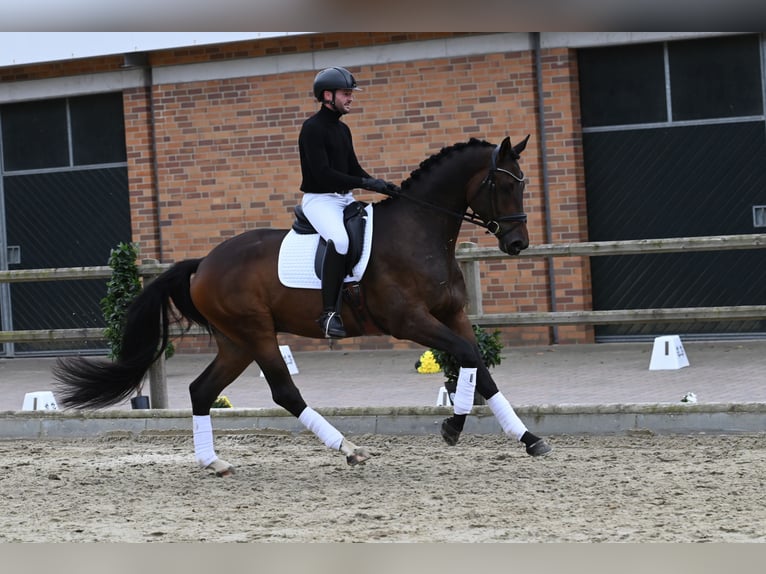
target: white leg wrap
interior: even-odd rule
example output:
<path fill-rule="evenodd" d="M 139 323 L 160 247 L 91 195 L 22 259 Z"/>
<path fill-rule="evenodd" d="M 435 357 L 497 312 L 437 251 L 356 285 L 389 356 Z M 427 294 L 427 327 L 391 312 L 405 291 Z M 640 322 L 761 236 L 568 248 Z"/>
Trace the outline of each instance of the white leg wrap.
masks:
<path fill-rule="evenodd" d="M 217 459 L 213 443 L 213 433 L 210 415 L 201 416 L 193 415 L 193 433 L 195 453 L 196 460 L 201 467 L 205 468 Z"/>
<path fill-rule="evenodd" d="M 339 450 L 343 441 L 343 435 L 323 417 L 310 407 L 306 407 L 301 413 L 298 419 L 306 428 L 312 432 L 329 448 L 335 450 Z"/>
<path fill-rule="evenodd" d="M 505 398 L 500 391 L 487 400 L 487 404 L 497 419 L 505 434 L 520 440 L 522 435 L 528 430 L 524 424 L 519 418 L 506 398 Z"/>
<path fill-rule="evenodd" d="M 454 400 L 454 413 L 459 415 L 462 414 L 470 414 L 473 406 L 476 383 L 477 368 L 465 368 L 461 367 L 459 372 Z"/>

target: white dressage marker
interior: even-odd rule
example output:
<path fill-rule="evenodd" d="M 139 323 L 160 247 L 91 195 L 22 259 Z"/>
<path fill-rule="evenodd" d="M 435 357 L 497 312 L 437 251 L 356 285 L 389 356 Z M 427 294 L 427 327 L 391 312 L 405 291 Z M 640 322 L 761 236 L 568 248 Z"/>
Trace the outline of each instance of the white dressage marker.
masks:
<path fill-rule="evenodd" d="M 299 374 L 299 370 L 292 354 L 289 345 L 279 345 L 280 351 L 285 362 L 291 375 Z M 260 377 L 265 377 L 263 371 L 260 371 Z"/>
<path fill-rule="evenodd" d="M 679 369 L 690 365 L 679 335 L 673 335 L 671 336 L 663 336 L 655 338 L 649 370 L 670 370 Z"/>
<path fill-rule="evenodd" d="M 34 392 L 26 393 L 23 401 L 22 410 L 25 411 L 39 411 L 43 410 L 48 411 L 52 411 L 59 410 L 54 396 L 51 391 L 40 391 L 38 392 Z"/>

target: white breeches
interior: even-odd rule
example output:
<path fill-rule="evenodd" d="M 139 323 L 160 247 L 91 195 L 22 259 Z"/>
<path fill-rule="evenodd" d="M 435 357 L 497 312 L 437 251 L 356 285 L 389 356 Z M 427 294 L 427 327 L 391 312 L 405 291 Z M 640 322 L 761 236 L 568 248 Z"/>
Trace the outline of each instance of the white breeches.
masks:
<path fill-rule="evenodd" d="M 346 206 L 355 201 L 353 194 L 350 192 L 346 194 L 328 193 L 324 194 L 304 193 L 302 201 L 303 212 L 322 238 L 333 242 L 336 252 L 340 254 L 347 254 L 349 247 L 349 240 L 343 221 L 343 211 Z"/>

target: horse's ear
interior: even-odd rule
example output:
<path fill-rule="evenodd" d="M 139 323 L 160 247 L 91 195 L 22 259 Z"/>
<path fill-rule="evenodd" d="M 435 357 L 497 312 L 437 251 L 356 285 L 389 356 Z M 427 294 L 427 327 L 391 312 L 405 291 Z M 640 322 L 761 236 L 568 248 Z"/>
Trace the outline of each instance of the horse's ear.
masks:
<path fill-rule="evenodd" d="M 521 154 L 525 149 L 528 141 L 530 137 L 530 134 L 528 134 L 525 139 L 520 142 L 520 143 L 513 147 L 513 151 L 515 152 L 517 156 Z"/>
<path fill-rule="evenodd" d="M 504 158 L 508 157 L 515 160 L 518 156 L 512 148 L 510 137 L 505 137 L 501 143 L 497 152 L 497 158 Z"/>

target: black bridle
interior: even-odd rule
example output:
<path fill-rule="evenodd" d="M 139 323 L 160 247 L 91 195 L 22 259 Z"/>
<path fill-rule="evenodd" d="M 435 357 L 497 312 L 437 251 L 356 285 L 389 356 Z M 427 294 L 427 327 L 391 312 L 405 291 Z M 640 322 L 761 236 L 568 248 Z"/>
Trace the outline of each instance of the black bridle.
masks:
<path fill-rule="evenodd" d="M 487 220 L 471 208 L 471 212 L 458 213 L 409 195 L 400 193 L 402 189 L 398 187 L 390 192 L 391 196 L 404 198 L 434 210 L 440 211 L 483 228 L 500 239 L 507 232 L 501 232 L 500 223 L 505 222 L 514 222 L 527 223 L 527 214 L 523 212 L 497 217 L 495 173 L 500 172 L 508 175 L 523 185 L 522 192 L 527 180 L 522 174 L 520 178 L 508 170 L 497 167 L 497 157 L 501 146 L 497 146 L 492 152 L 491 163 L 487 174 L 480 184 L 475 197 L 479 195 L 486 189 L 490 194 L 492 213 Z"/>
<path fill-rule="evenodd" d="M 495 173 L 500 172 L 510 176 L 522 185 L 522 193 L 527 181 L 522 172 L 520 177 L 505 169 L 497 167 L 497 157 L 501 146 L 497 146 L 492 152 L 491 163 L 488 173 L 484 179 L 480 184 L 476 197 L 486 188 L 490 194 L 490 201 L 492 212 L 489 219 L 485 219 L 478 214 L 473 209 L 471 213 L 465 213 L 462 218 L 486 229 L 498 238 L 502 237 L 506 233 L 501 233 L 500 223 L 505 222 L 514 222 L 527 223 L 527 214 L 523 212 L 497 217 Z"/>

